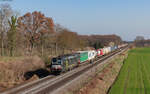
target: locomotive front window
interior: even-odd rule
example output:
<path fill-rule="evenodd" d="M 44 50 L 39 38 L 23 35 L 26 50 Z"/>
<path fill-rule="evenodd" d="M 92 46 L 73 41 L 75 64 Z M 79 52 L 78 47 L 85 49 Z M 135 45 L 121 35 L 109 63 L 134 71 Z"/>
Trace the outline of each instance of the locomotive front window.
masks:
<path fill-rule="evenodd" d="M 55 65 L 60 65 L 61 63 L 61 59 L 59 58 L 53 58 L 52 60 L 52 64 Z"/>
<path fill-rule="evenodd" d="M 61 59 L 58 59 L 57 63 L 60 65 L 61 65 Z"/>
<path fill-rule="evenodd" d="M 55 58 L 53 58 L 52 61 L 55 62 L 58 60 Z"/>

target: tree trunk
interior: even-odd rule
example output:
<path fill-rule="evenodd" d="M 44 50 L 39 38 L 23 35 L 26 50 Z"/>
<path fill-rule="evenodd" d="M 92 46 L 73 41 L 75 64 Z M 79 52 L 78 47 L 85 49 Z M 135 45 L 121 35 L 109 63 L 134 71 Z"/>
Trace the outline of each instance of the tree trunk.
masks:
<path fill-rule="evenodd" d="M 57 57 L 57 43 L 55 43 L 55 54 Z"/>
<path fill-rule="evenodd" d="M 30 40 L 30 57 L 32 55 L 34 46 L 33 42 Z"/>
<path fill-rule="evenodd" d="M 11 47 L 10 50 L 10 56 L 13 56 L 13 47 Z"/>
<path fill-rule="evenodd" d="M 43 56 L 44 51 L 44 47 L 42 43 L 42 50 L 41 55 Z"/>
<path fill-rule="evenodd" d="M 4 48 L 3 35 L 3 31 L 1 34 L 1 56 L 5 55 L 4 54 Z"/>

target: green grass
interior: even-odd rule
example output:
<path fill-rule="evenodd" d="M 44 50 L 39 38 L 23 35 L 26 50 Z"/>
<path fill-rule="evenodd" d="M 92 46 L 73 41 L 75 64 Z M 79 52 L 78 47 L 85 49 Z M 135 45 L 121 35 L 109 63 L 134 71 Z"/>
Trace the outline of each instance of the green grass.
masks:
<path fill-rule="evenodd" d="M 110 90 L 109 94 L 150 94 L 150 48 L 137 48 L 129 51 L 129 55 L 127 59 L 126 59 L 122 68 L 119 74 L 118 78 Z"/>

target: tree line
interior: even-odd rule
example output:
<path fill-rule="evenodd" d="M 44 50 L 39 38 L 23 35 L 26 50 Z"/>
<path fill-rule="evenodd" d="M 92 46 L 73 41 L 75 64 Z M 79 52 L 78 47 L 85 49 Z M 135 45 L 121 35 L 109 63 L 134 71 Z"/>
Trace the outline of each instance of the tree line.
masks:
<path fill-rule="evenodd" d="M 82 50 L 86 47 L 92 47 L 97 48 L 105 46 L 112 42 L 115 44 L 120 44 L 122 40 L 119 36 L 115 35 L 93 35 L 89 36 L 85 35 L 79 35 L 79 34 L 68 29 L 58 24 L 54 23 L 52 18 L 51 17 L 47 17 L 42 13 L 37 11 L 31 12 L 33 13 L 28 12 L 22 16 L 18 16 L 18 13 L 11 8 L 9 4 L 2 4 L 4 5 L 0 5 L 0 55 L 3 56 L 29 56 L 33 55 L 44 56 L 53 56 L 62 54 L 74 51 L 75 50 Z"/>
<path fill-rule="evenodd" d="M 118 45 L 122 43 L 122 38 L 121 40 L 120 36 L 114 35 L 89 35 L 91 36 L 85 35 L 80 35 L 81 38 L 87 42 L 88 46 L 94 47 L 95 49 L 100 48 L 104 48 L 102 47 L 109 46 Z"/>
<path fill-rule="evenodd" d="M 150 39 L 145 39 L 144 36 L 136 36 L 136 37 L 134 41 L 134 45 L 138 47 L 150 47 Z"/>

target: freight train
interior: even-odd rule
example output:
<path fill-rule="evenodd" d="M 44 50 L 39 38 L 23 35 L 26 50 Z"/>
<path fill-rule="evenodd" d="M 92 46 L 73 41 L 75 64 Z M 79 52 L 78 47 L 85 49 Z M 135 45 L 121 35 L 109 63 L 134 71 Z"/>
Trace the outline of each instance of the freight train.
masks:
<path fill-rule="evenodd" d="M 122 45 L 107 47 L 102 48 L 95 50 L 82 51 L 78 51 L 72 54 L 68 54 L 60 56 L 53 58 L 52 57 L 51 64 L 50 68 L 52 73 L 59 73 L 68 71 L 73 69 L 74 68 L 79 66 L 80 64 L 89 62 L 92 63 L 95 58 L 98 57 L 105 55 L 123 47 L 127 46 L 127 44 L 122 44 Z"/>

